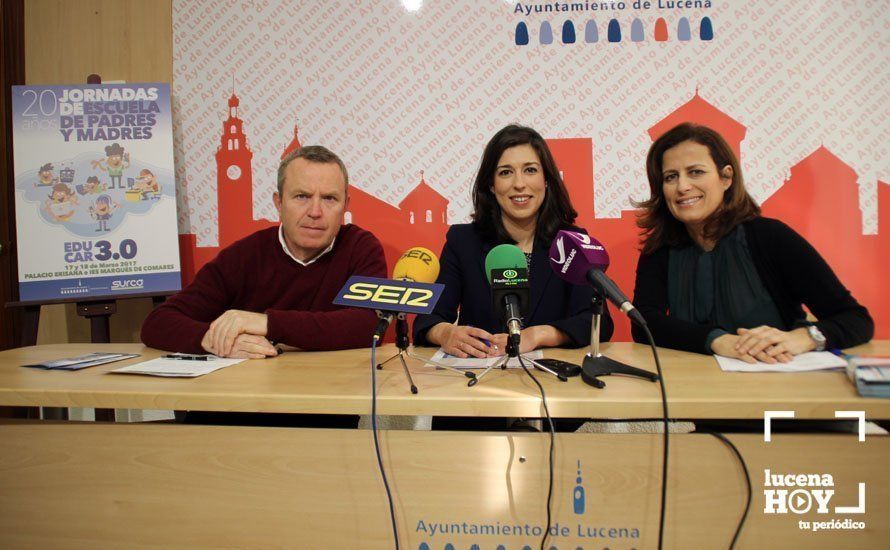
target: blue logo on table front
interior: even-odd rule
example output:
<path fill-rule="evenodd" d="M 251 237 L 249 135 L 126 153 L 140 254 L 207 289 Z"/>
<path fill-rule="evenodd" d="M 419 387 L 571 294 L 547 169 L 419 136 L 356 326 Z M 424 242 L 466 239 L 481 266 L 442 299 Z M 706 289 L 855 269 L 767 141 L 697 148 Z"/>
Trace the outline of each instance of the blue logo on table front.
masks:
<path fill-rule="evenodd" d="M 576 515 L 583 515 L 585 511 L 586 507 L 585 491 L 582 485 L 582 475 L 581 462 L 579 458 L 576 481 L 576 485 L 573 491 L 573 510 Z"/>

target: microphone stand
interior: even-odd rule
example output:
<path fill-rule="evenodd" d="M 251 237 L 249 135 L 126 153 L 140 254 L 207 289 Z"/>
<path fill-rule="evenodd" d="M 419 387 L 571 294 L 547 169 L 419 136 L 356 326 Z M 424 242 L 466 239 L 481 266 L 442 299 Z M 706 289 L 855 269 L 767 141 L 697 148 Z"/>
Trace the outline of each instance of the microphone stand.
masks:
<path fill-rule="evenodd" d="M 487 367 L 483 372 L 471 379 L 468 383 L 469 387 L 475 386 L 482 377 L 494 368 L 506 369 L 508 362 L 511 358 L 518 358 L 521 354 L 519 353 L 520 343 L 520 338 L 516 338 L 508 337 L 506 351 L 507 353 L 496 363 Z M 536 368 L 557 377 L 561 381 L 565 382 L 569 379 L 564 375 L 558 373 L 525 355 L 522 355 L 522 358 L 530 362 Z"/>
<path fill-rule="evenodd" d="M 655 382 L 659 379 L 658 375 L 645 370 L 627 365 L 604 356 L 599 352 L 601 321 L 604 305 L 602 294 L 595 287 L 592 299 L 592 318 L 590 350 L 583 360 L 581 376 L 586 383 L 598 388 L 605 388 L 605 383 L 597 377 L 615 374 L 637 377 Z"/>
<path fill-rule="evenodd" d="M 410 344 L 410 339 L 408 333 L 407 315 L 401 311 L 396 318 L 396 344 L 398 349 L 398 353 L 376 365 L 377 370 L 381 370 L 385 364 L 397 358 L 401 363 L 405 375 L 408 380 L 410 388 L 412 394 L 418 394 L 418 389 L 413 380 L 404 357 L 407 357 L 421 361 L 425 364 L 431 364 L 437 367 L 453 371 L 469 378 L 472 386 L 476 377 L 475 373 L 468 371 L 462 371 L 453 367 L 446 365 L 415 355 L 409 350 Z"/>

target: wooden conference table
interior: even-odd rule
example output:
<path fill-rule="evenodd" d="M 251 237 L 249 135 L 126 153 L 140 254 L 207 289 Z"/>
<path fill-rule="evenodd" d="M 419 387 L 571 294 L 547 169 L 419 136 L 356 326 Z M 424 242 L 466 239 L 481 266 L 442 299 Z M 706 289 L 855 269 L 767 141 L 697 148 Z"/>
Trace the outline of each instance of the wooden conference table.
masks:
<path fill-rule="evenodd" d="M 0 423 L 0 547 L 217 547 L 392 548 L 388 509 L 369 430 L 17 421 Z M 131 363 L 162 354 L 139 345 L 65 344 L 0 351 L 0 405 L 349 414 L 370 413 L 370 351 L 286 354 L 274 359 L 245 362 L 194 380 L 106 374 L 128 361 L 71 372 L 29 370 L 19 365 L 98 351 L 141 352 Z M 548 435 L 513 432 L 432 432 L 391 430 L 381 434 L 382 451 L 396 505 L 399 536 L 405 548 L 508 548 L 537 547 L 545 517 Z M 753 501 L 738 548 L 825 547 L 880 548 L 888 538 L 890 528 L 882 522 L 890 510 L 886 465 L 890 450 L 889 437 L 817 433 L 775 434 L 768 444 L 761 434 L 730 434 L 752 473 Z M 547 545 L 556 548 L 654 548 L 657 542 L 662 443 L 660 434 L 562 433 L 557 436 L 553 509 L 556 534 Z M 672 419 L 762 419 L 765 410 L 794 410 L 796 419 L 834 419 L 835 410 L 864 411 L 868 419 L 890 419 L 890 400 L 860 398 L 842 373 L 723 373 L 711 357 L 660 349 Z M 666 548 L 727 548 L 745 503 L 745 478 L 730 449 L 710 435 L 679 434 L 672 436 Z M 493 371 L 470 389 L 462 376 L 409 362 L 420 394 L 411 395 L 400 366 L 391 363 L 378 374 L 378 415 L 542 416 L 538 388 L 519 370 Z M 606 376 L 606 389 L 598 390 L 575 378 L 566 383 L 539 373 L 553 417 L 587 417 L 601 419 L 653 419 L 661 416 L 659 385 L 639 379 Z M 798 498 L 787 513 L 764 513 L 765 469 L 774 474 L 831 474 L 834 492 L 829 512 L 821 513 Z M 635 343 L 604 344 L 606 356 L 654 371 L 650 349 Z M 834 506 L 857 506 L 859 482 L 867 484 L 864 514 L 833 514 Z M 850 350 L 854 353 L 890 355 L 890 342 L 876 342 Z M 545 356 L 581 363 L 583 350 L 546 350 Z M 377 354 L 378 361 L 391 356 L 395 348 L 385 345 Z"/>

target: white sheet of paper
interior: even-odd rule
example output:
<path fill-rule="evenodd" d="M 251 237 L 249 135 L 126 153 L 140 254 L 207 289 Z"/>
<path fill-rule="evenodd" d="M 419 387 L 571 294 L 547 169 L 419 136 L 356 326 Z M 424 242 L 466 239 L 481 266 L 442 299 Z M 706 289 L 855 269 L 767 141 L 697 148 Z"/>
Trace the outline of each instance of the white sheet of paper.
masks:
<path fill-rule="evenodd" d="M 795 356 L 791 362 L 770 364 L 763 362 L 751 364 L 738 359 L 715 355 L 721 370 L 728 372 L 803 372 L 843 368 L 848 365 L 844 359 L 830 352 L 808 352 Z"/>
<path fill-rule="evenodd" d="M 245 361 L 245 359 L 239 359 L 221 358 L 209 355 L 207 361 L 162 358 L 158 358 L 130 365 L 111 371 L 111 373 L 138 374 L 167 377 L 196 377 Z"/>
<path fill-rule="evenodd" d="M 498 364 L 503 358 L 502 356 L 489 358 L 468 358 L 464 359 L 448 354 L 439 348 L 430 360 L 450 367 L 462 369 L 483 369 Z M 523 358 L 536 360 L 544 358 L 542 350 L 535 350 L 530 352 L 522 354 Z M 507 364 L 507 368 L 521 368 L 518 359 L 512 357 Z M 428 366 L 437 366 L 432 363 L 428 363 Z M 532 366 L 526 362 L 526 367 Z"/>

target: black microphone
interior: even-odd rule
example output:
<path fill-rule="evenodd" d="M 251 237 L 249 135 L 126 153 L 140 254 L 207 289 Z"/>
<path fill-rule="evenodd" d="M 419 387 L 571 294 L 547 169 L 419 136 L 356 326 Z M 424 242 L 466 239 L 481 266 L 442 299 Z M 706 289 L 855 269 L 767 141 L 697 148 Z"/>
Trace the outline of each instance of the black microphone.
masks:
<path fill-rule="evenodd" d="M 525 255 L 516 245 L 504 244 L 494 247 L 487 255 L 485 261 L 485 269 L 492 291 L 492 306 L 496 314 L 504 318 L 508 337 L 507 351 L 511 356 L 518 355 L 522 328 L 521 321 L 523 313 L 528 310 L 529 294 L 528 268 Z"/>
<path fill-rule="evenodd" d="M 614 281 L 610 278 L 599 268 L 591 268 L 587 274 L 588 281 L 603 292 L 604 295 L 623 312 L 640 325 L 645 325 L 646 321 L 632 303 L 630 299 L 623 293 Z"/>

